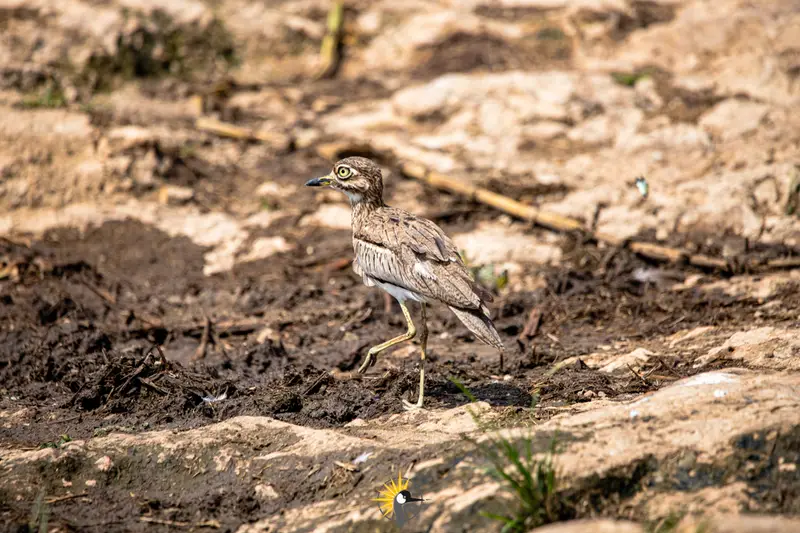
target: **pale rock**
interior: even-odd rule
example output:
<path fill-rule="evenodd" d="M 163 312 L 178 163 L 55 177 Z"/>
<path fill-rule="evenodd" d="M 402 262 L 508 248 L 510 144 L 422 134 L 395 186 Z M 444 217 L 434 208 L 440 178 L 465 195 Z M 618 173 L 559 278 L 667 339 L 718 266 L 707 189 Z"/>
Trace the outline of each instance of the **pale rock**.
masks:
<path fill-rule="evenodd" d="M 626 370 L 630 367 L 636 370 L 642 367 L 655 353 L 640 347 L 627 354 L 616 356 L 614 360 L 600 367 L 599 371 L 607 373 L 612 373 L 621 370 Z"/>
<path fill-rule="evenodd" d="M 710 332 L 714 330 L 714 326 L 701 326 L 703 327 L 698 327 L 688 332 L 675 334 L 670 342 L 669 347 L 673 348 L 679 344 L 683 343 L 689 340 L 695 339 L 701 337 Z"/>
<path fill-rule="evenodd" d="M 749 366 L 771 368 L 785 370 L 797 370 L 800 366 L 797 356 L 800 351 L 800 337 L 797 329 L 780 329 L 769 326 L 763 327 L 735 333 L 721 345 L 711 349 L 704 355 L 697 358 L 693 366 L 699 368 L 719 359 L 743 360 Z"/>
<path fill-rule="evenodd" d="M 294 194 L 299 187 L 282 185 L 272 181 L 266 181 L 257 188 L 255 192 L 258 197 L 271 197 L 283 199 L 287 198 Z"/>
<path fill-rule="evenodd" d="M 11 138 L 16 137 L 31 138 L 53 136 L 64 138 L 87 141 L 94 132 L 88 115 L 57 109 L 43 109 L 21 110 L 12 108 L 2 107 L 0 113 L 0 138 L 7 137 Z"/>
<path fill-rule="evenodd" d="M 156 180 L 155 174 L 158 163 L 154 150 L 149 150 L 143 157 L 139 157 L 134 159 L 132 166 L 130 170 L 132 179 L 140 186 L 147 187 L 151 187 L 155 185 Z"/>
<path fill-rule="evenodd" d="M 709 135 L 700 128 L 690 124 L 680 123 L 660 128 L 650 132 L 617 137 L 617 148 L 623 151 L 632 153 L 644 150 L 662 149 L 701 150 L 707 150 L 713 147 Z"/>
<path fill-rule="evenodd" d="M 88 159 L 78 164 L 75 169 L 75 173 L 81 180 L 94 181 L 98 181 L 103 178 L 104 174 L 105 166 L 102 161 L 94 159 Z"/>
<path fill-rule="evenodd" d="M 530 533 L 583 533 L 591 531 L 593 533 L 644 533 L 644 528 L 640 525 L 633 522 L 608 519 L 581 519 L 579 520 L 570 520 L 547 525 L 532 529 Z"/>
<path fill-rule="evenodd" d="M 125 151 L 137 146 L 150 146 L 155 140 L 155 135 L 152 130 L 139 126 L 131 125 L 114 128 L 108 132 L 107 137 L 111 151 L 116 152 Z"/>
<path fill-rule="evenodd" d="M 613 111 L 592 117 L 573 128 L 568 134 L 568 138 L 573 141 L 589 145 L 596 145 L 609 143 L 616 139 L 616 145 L 622 145 L 635 135 L 645 115 L 641 110 L 629 108 Z"/>
<path fill-rule="evenodd" d="M 567 136 L 571 141 L 589 145 L 603 144 L 611 141 L 615 135 L 611 123 L 612 119 L 607 113 L 590 118 L 573 128 L 568 132 Z"/>
<path fill-rule="evenodd" d="M 263 501 L 270 501 L 278 498 L 279 496 L 277 492 L 272 485 L 262 484 L 257 484 L 254 488 L 256 498 Z"/>
<path fill-rule="evenodd" d="M 257 333 L 256 340 L 257 344 L 262 344 L 269 340 L 273 342 L 280 342 L 280 334 L 273 329 L 269 327 L 265 327 Z"/>
<path fill-rule="evenodd" d="M 113 465 L 113 462 L 109 456 L 105 455 L 96 461 L 95 465 L 97 469 L 103 472 L 109 471 Z"/>
<path fill-rule="evenodd" d="M 523 126 L 521 132 L 522 139 L 530 139 L 534 141 L 546 141 L 551 140 L 566 133 L 568 129 L 566 125 L 560 122 L 558 122 L 543 120 L 528 126 Z"/>
<path fill-rule="evenodd" d="M 369 11 L 361 13 L 357 18 L 355 23 L 360 33 L 371 36 L 377 34 L 382 24 L 383 16 L 381 11 L 376 10 L 374 11 Z"/>
<path fill-rule="evenodd" d="M 663 100 L 658 93 L 655 80 L 649 76 L 645 76 L 637 81 L 634 87 L 639 105 L 650 111 L 654 111 L 660 109 L 664 104 Z"/>
<path fill-rule="evenodd" d="M 700 530 L 710 533 L 795 533 L 800 530 L 800 519 L 790 516 L 763 515 L 747 513 L 740 513 L 737 505 L 734 509 L 719 516 L 706 517 L 702 516 L 688 516 L 683 519 L 675 530 L 675 533 L 696 533 Z M 742 492 L 747 493 L 748 487 L 742 487 Z M 705 509 L 698 509 L 698 511 L 707 510 Z"/>
<path fill-rule="evenodd" d="M 305 226 L 313 225 L 335 229 L 351 229 L 351 209 L 348 205 L 338 204 L 323 204 L 313 213 L 308 216 L 303 218 L 300 225 Z"/>
<path fill-rule="evenodd" d="M 457 247 L 464 252 L 466 258 L 470 263 L 482 265 L 493 263 L 513 262 L 546 264 L 558 261 L 561 256 L 561 249 L 556 245 L 544 243 L 533 235 L 526 235 L 520 228 L 511 228 L 495 223 L 480 224 L 474 231 L 454 235 L 453 239 Z"/>
<path fill-rule="evenodd" d="M 260 237 L 253 242 L 247 253 L 237 259 L 241 262 L 249 262 L 269 257 L 273 255 L 291 250 L 295 247 L 287 242 L 285 238 L 281 236 L 273 237 Z"/>
<path fill-rule="evenodd" d="M 190 187 L 171 185 L 165 185 L 160 190 L 160 202 L 166 204 L 186 204 L 194 198 L 194 190 Z"/>
<path fill-rule="evenodd" d="M 723 140 L 730 140 L 744 135 L 757 129 L 760 125 L 769 110 L 769 106 L 759 103 L 734 99 L 728 99 L 721 102 L 705 113 L 699 120 L 699 124 L 705 129 L 717 135 Z"/>
<path fill-rule="evenodd" d="M 254 227 L 267 228 L 276 220 L 287 214 L 283 211 L 261 210 L 256 213 L 248 217 L 244 222 L 244 226 L 249 227 Z"/>

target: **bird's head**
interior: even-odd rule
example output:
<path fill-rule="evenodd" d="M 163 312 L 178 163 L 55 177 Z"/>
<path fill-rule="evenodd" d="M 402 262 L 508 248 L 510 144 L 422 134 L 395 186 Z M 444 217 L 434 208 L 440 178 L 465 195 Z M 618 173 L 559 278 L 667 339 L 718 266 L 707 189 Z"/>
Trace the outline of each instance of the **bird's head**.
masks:
<path fill-rule="evenodd" d="M 395 504 L 404 505 L 408 503 L 419 502 L 425 501 L 423 498 L 416 498 L 412 496 L 409 490 L 402 490 L 398 492 L 394 499 Z"/>
<path fill-rule="evenodd" d="M 345 193 L 350 199 L 353 204 L 359 203 L 366 200 L 372 202 L 382 203 L 383 187 L 381 168 L 371 160 L 361 157 L 348 157 L 335 163 L 332 170 L 328 175 L 310 180 L 306 184 L 306 186 L 318 187 L 327 186 Z"/>

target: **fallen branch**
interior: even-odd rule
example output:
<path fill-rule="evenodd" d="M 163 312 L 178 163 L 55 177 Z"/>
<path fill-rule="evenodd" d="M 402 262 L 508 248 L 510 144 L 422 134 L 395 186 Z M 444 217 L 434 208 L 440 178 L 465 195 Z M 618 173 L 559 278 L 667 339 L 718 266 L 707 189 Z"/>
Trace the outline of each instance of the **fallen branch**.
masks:
<path fill-rule="evenodd" d="M 626 247 L 635 253 L 654 260 L 674 262 L 685 260 L 694 266 L 706 268 L 714 268 L 726 271 L 731 270 L 731 265 L 725 260 L 699 254 L 690 254 L 684 250 L 638 241 L 626 241 L 615 236 L 600 232 L 594 233 L 586 230 L 583 223 L 575 219 L 543 210 L 517 201 L 489 190 L 456 180 L 448 176 L 427 169 L 415 163 L 402 163 L 399 168 L 405 175 L 423 182 L 436 188 L 462 195 L 495 208 L 506 213 L 535 224 L 559 231 L 585 233 L 590 239 L 616 246 Z"/>
<path fill-rule="evenodd" d="M 590 232 L 581 221 L 519 202 L 503 195 L 455 179 L 411 162 L 399 164 L 401 172 L 406 176 L 442 190 L 463 196 L 492 207 L 510 215 L 553 230 L 567 232 L 581 232 L 587 239 L 627 249 L 637 254 L 652 260 L 676 263 L 683 261 L 698 268 L 719 270 L 725 272 L 734 272 L 734 265 L 728 260 L 702 254 L 693 254 L 685 250 L 642 241 L 628 240 L 603 232 Z M 279 133 L 256 132 L 230 124 L 207 118 L 198 118 L 195 125 L 198 129 L 222 136 L 259 141 L 274 144 Z M 322 158 L 333 160 L 344 152 L 372 153 L 385 159 L 387 154 L 366 144 L 350 144 L 339 142 L 319 145 L 315 149 Z M 780 270 L 800 267 L 800 257 L 786 257 L 764 261 L 752 261 L 743 266 L 754 269 Z"/>
<path fill-rule="evenodd" d="M 282 151 L 288 150 L 292 144 L 292 138 L 288 135 L 278 132 L 258 131 L 219 121 L 215 119 L 207 117 L 201 117 L 196 119 L 195 126 L 198 130 L 214 134 L 223 137 L 231 138 L 250 141 L 256 141 L 268 144 Z"/>

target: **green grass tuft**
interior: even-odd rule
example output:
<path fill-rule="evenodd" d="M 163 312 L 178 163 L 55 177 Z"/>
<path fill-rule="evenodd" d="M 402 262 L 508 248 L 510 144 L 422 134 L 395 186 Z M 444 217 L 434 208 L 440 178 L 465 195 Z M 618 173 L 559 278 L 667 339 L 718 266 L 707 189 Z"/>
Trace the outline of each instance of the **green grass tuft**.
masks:
<path fill-rule="evenodd" d="M 61 88 L 57 83 L 49 83 L 41 93 L 24 98 L 21 104 L 23 108 L 32 109 L 53 109 L 65 107 L 67 105 L 65 97 Z"/>
<path fill-rule="evenodd" d="M 42 443 L 39 447 L 39 449 L 50 448 L 59 448 L 69 441 L 73 440 L 67 434 L 63 434 L 55 441 Z"/>
<path fill-rule="evenodd" d="M 667 516 L 657 520 L 649 521 L 644 524 L 644 529 L 646 533 L 671 533 L 676 532 L 684 517 L 688 514 L 684 511 L 677 512 L 672 511 Z M 710 527 L 707 521 L 703 519 L 695 526 L 694 533 L 708 533 Z"/>
<path fill-rule="evenodd" d="M 464 394 L 471 403 L 474 403 L 478 401 L 477 399 L 471 391 L 457 379 L 454 377 L 450 377 L 449 379 L 459 390 L 463 394 Z"/>
<path fill-rule="evenodd" d="M 491 437 L 485 442 L 473 441 L 482 455 L 489 463 L 488 473 L 504 486 L 505 490 L 511 493 L 516 503 L 516 509 L 509 513 L 503 514 L 481 512 L 482 515 L 502 523 L 502 532 L 520 532 L 560 520 L 560 500 L 557 490 L 557 472 L 553 462 L 557 439 L 553 438 L 550 449 L 544 458 L 537 458 L 534 453 L 532 439 L 524 438 L 520 444 L 503 437 Z"/>
<path fill-rule="evenodd" d="M 43 488 L 39 492 L 32 508 L 27 530 L 30 532 L 38 531 L 38 533 L 47 533 L 50 511 L 48 506 L 44 498 L 45 494 Z"/>
<path fill-rule="evenodd" d="M 561 505 L 557 491 L 557 473 L 553 463 L 557 439 L 553 437 L 549 451 L 543 459 L 535 457 L 532 437 L 524 438 L 521 443 L 512 441 L 505 437 L 488 433 L 491 425 L 468 407 L 470 413 L 478 428 L 487 438 L 483 443 L 470 437 L 464 438 L 475 445 L 480 454 L 489 464 L 487 473 L 501 483 L 507 491 L 511 493 L 517 505 L 513 513 L 505 514 L 482 512 L 482 516 L 503 523 L 503 533 L 520 532 L 559 520 Z M 455 384 L 472 404 L 478 400 L 470 390 L 455 378 L 451 376 L 450 381 Z M 532 398 L 531 410 L 535 409 L 538 402 L 538 394 Z"/>

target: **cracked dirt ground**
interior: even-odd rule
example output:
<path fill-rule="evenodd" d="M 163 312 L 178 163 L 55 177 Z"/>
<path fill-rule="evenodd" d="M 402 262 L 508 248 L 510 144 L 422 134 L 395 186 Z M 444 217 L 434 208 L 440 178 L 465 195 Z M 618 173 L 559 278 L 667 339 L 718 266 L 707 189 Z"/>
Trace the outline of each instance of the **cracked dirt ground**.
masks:
<path fill-rule="evenodd" d="M 495 432 L 543 453 L 556 437 L 557 519 L 540 532 L 800 531 L 800 272 L 762 267 L 769 260 L 796 257 L 800 246 L 800 118 L 800 3 L 792 0 L 580 0 L 347 2 L 341 66 L 333 79 L 314 80 L 330 2 L 319 0 L 254 1 L 0 0 L 0 426 L 0 522 L 4 531 L 90 531 L 390 531 L 371 499 L 389 478 L 402 471 L 429 502 L 413 527 L 421 531 L 499 531 L 500 526 L 479 513 L 512 511 L 516 504 L 509 489 L 486 474 L 487 461 L 471 441 Z M 405 413 L 400 400 L 417 394 L 417 346 L 390 351 L 363 379 L 351 376 L 369 347 L 403 330 L 402 314 L 350 271 L 349 207 L 342 196 L 305 190 L 302 183 L 329 170 L 331 141 L 355 152 L 368 150 L 384 167 L 387 202 L 434 219 L 451 235 L 496 297 L 492 309 L 508 352 L 501 372 L 495 352 L 475 341 L 446 309 L 431 309 L 426 411 Z M 400 173 L 400 163 L 413 163 L 581 222 L 622 242 L 631 238 L 722 258 L 732 266 L 727 273 L 647 260 L 629 251 L 532 226 L 462 197 L 431 189 Z M 195 126 L 200 116 L 259 131 L 261 142 L 223 138 Z M 632 180 L 645 175 L 650 192 L 644 200 Z M 472 404 L 453 379 L 475 396 Z"/>

